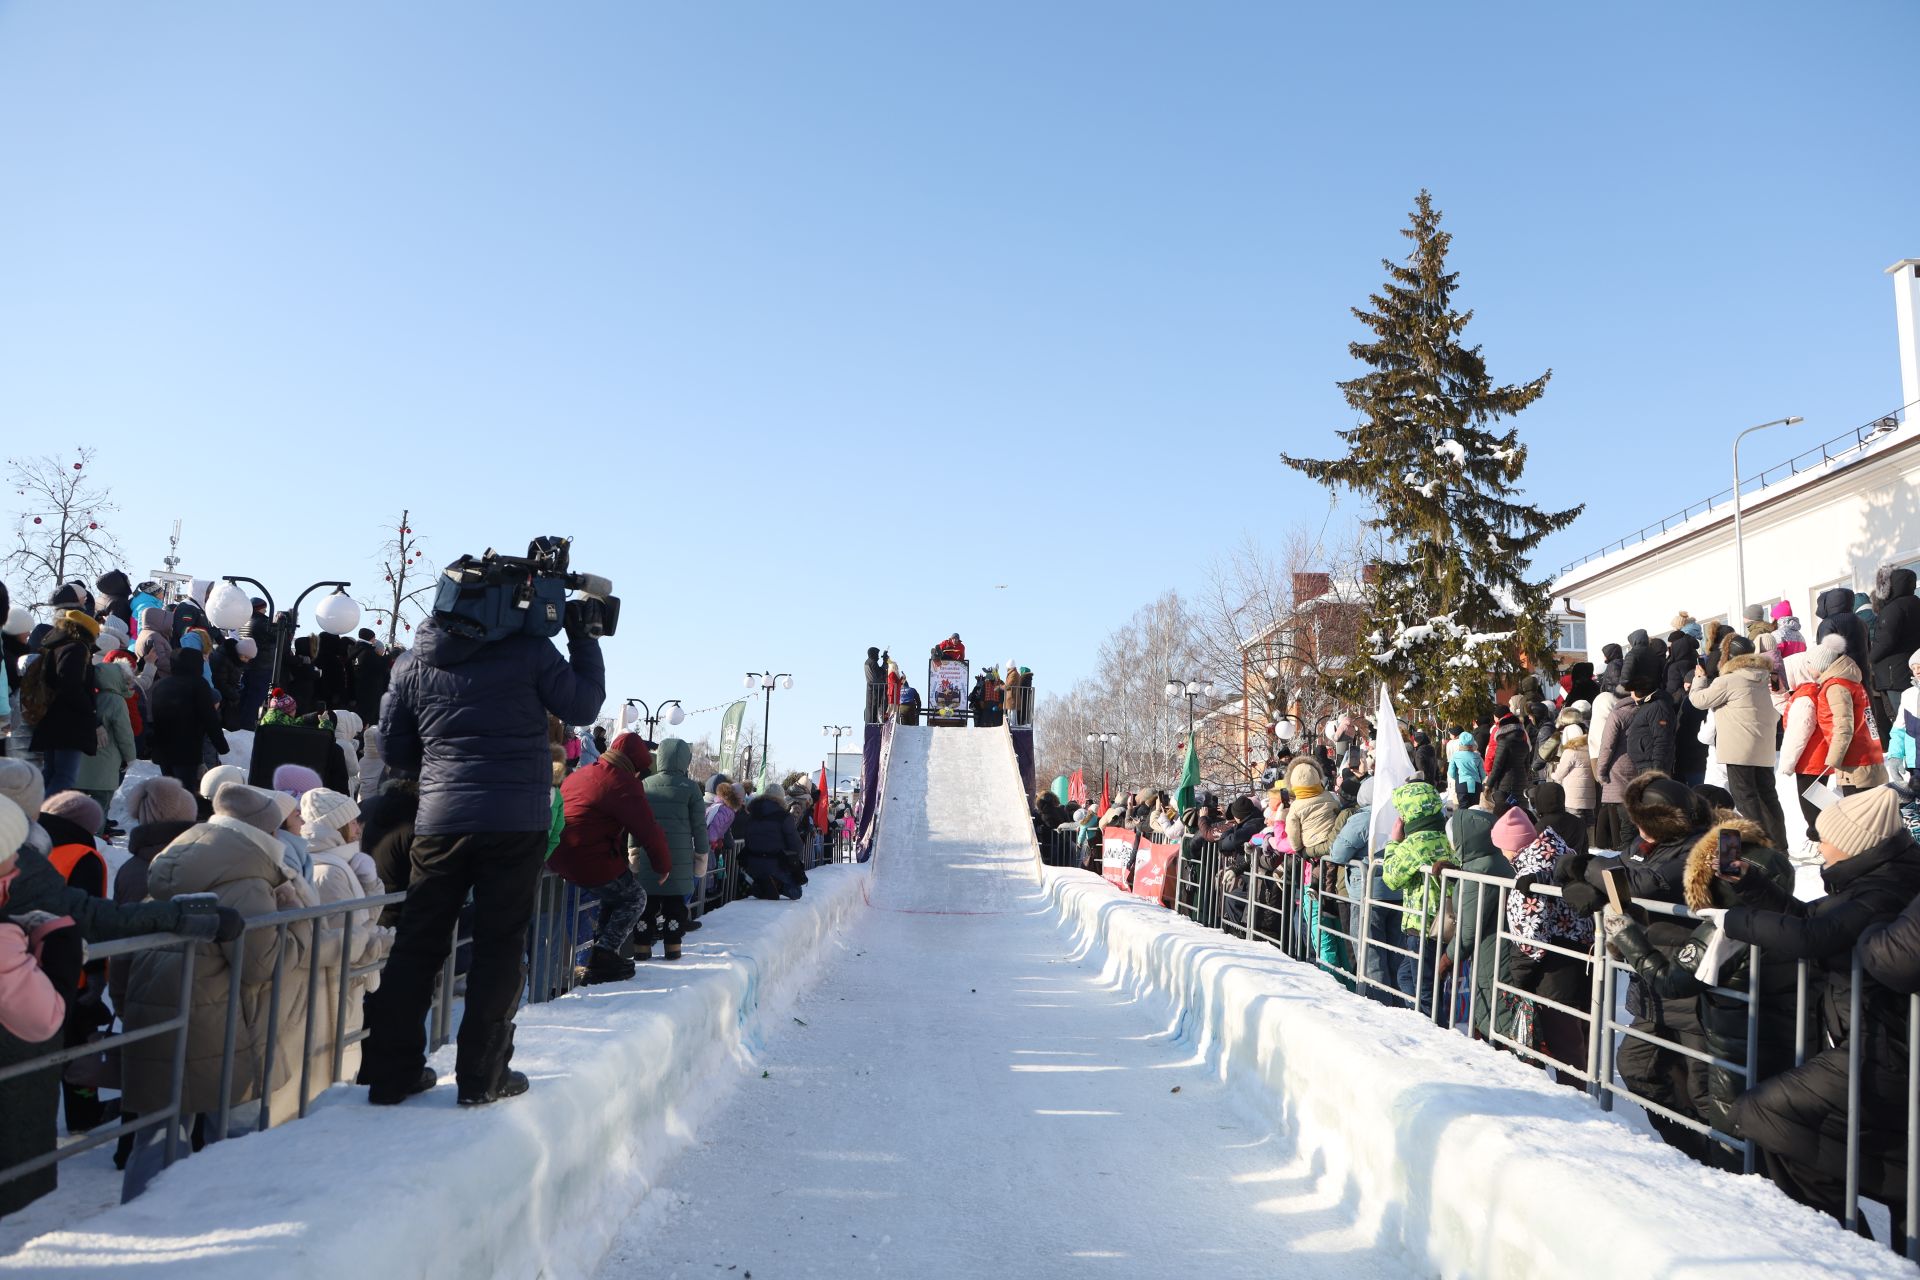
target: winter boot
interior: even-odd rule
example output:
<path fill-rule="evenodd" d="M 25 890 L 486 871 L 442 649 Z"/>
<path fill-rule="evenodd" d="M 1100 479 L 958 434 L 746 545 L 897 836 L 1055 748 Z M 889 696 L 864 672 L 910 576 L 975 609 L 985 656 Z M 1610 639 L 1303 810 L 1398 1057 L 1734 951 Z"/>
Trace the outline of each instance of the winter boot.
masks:
<path fill-rule="evenodd" d="M 473 1090 L 462 1087 L 458 1092 L 457 1101 L 460 1106 L 474 1106 L 487 1104 L 526 1093 L 531 1085 L 523 1072 L 504 1069 L 495 1083 L 489 1088 Z"/>
<path fill-rule="evenodd" d="M 596 945 L 591 950 L 588 963 L 577 971 L 577 981 L 582 985 L 593 985 L 610 982 L 624 981 L 633 977 L 636 970 L 634 962 L 621 956 L 617 950 Z"/>
<path fill-rule="evenodd" d="M 668 961 L 676 961 L 680 959 L 682 954 L 682 945 L 680 935 L 676 932 L 663 941 L 663 960 Z"/>
<path fill-rule="evenodd" d="M 420 1075 L 412 1081 L 399 1085 L 384 1082 L 369 1084 L 368 1099 L 370 1105 L 381 1106 L 397 1105 L 409 1098 L 434 1088 L 438 1081 L 436 1073 L 430 1068 L 422 1068 Z"/>

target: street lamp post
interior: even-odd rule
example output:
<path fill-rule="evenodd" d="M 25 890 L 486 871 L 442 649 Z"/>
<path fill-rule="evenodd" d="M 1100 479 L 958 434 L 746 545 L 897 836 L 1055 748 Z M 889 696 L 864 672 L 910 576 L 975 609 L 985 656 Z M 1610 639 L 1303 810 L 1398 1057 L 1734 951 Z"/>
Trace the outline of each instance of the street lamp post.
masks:
<path fill-rule="evenodd" d="M 1097 742 L 1100 746 L 1101 779 L 1104 792 L 1107 773 L 1107 745 L 1118 740 L 1118 735 L 1112 732 L 1095 730 L 1087 734 L 1087 742 L 1092 743 Z"/>
<path fill-rule="evenodd" d="M 1216 691 L 1214 684 L 1209 680 L 1183 680 L 1170 676 L 1164 690 L 1168 699 L 1172 701 L 1184 696 L 1187 703 L 1189 714 L 1189 724 L 1188 741 L 1192 742 L 1195 720 L 1194 704 L 1197 698 L 1202 696 L 1213 697 Z"/>
<path fill-rule="evenodd" d="M 299 608 L 309 594 L 331 586 L 334 592 L 316 608 L 316 617 L 323 629 L 334 635 L 344 635 L 356 626 L 360 617 L 360 605 L 344 592 L 352 584 L 342 580 L 324 580 L 310 585 L 301 592 L 286 615 L 284 626 L 288 643 L 297 627 Z M 279 686 L 283 664 L 282 624 L 271 593 L 256 579 L 240 575 L 225 575 L 222 581 L 232 584 L 244 583 L 253 586 L 267 600 L 273 648 L 270 683 Z M 251 607 L 244 596 L 236 592 L 222 603 L 225 607 L 216 614 L 210 611 L 207 619 L 220 630 L 237 630 L 251 618 Z M 332 604 L 336 596 L 344 603 Z"/>
<path fill-rule="evenodd" d="M 831 780 L 833 797 L 837 798 L 837 786 L 838 744 L 840 739 L 844 736 L 850 735 L 852 731 L 849 726 L 825 725 L 823 729 L 823 736 L 831 736 L 834 742 L 832 774 Z"/>
<path fill-rule="evenodd" d="M 671 726 L 677 726 L 685 720 L 685 714 L 679 699 L 669 699 L 660 703 L 657 712 L 644 700 L 637 698 L 628 698 L 623 701 L 626 707 L 640 706 L 649 741 L 654 740 L 657 723 L 663 719 Z"/>
<path fill-rule="evenodd" d="M 1733 443 L 1733 513 L 1734 547 L 1736 559 L 1736 598 L 1732 624 L 1737 628 L 1743 626 L 1746 604 L 1745 589 L 1739 449 L 1741 440 L 1746 436 L 1760 430 L 1776 426 L 1799 424 L 1805 420 L 1799 416 L 1789 416 L 1747 428 L 1737 434 Z"/>
<path fill-rule="evenodd" d="M 770 745 L 768 739 L 770 732 L 770 715 L 771 695 L 776 685 L 783 689 L 791 690 L 794 681 L 789 673 L 757 672 L 746 672 L 743 682 L 744 686 L 750 688 L 759 687 L 762 692 L 764 708 L 760 785 L 764 787 L 768 776 L 767 772 L 770 759 Z"/>

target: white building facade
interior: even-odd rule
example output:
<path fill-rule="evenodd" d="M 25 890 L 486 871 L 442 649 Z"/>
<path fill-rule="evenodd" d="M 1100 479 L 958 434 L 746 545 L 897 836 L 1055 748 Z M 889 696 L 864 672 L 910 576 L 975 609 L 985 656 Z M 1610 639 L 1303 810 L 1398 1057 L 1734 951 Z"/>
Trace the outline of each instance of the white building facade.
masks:
<path fill-rule="evenodd" d="M 1797 462 L 1797 470 L 1775 469 L 1755 488 L 1751 469 L 1740 500 L 1746 603 L 1769 606 L 1788 599 L 1811 637 L 1814 598 L 1835 585 L 1871 592 L 1877 569 L 1889 564 L 1920 568 L 1920 412 L 1920 259 L 1906 259 L 1887 270 L 1895 285 L 1904 408 Z M 1730 492 L 1717 503 L 1668 529 L 1568 568 L 1554 584 L 1556 601 L 1572 618 L 1584 615 L 1586 640 L 1593 650 L 1641 628 L 1662 635 L 1678 611 L 1685 610 L 1701 621 L 1737 617 L 1733 506 Z"/>

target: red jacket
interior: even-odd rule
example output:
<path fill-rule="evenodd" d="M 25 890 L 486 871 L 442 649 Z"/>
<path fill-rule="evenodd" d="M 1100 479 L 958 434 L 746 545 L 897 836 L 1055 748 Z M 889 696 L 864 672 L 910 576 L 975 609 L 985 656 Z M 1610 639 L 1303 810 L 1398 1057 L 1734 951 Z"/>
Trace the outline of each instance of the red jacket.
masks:
<path fill-rule="evenodd" d="M 672 857 L 664 832 L 654 817 L 643 790 L 641 779 L 604 758 L 572 772 L 561 785 L 565 829 L 548 864 L 555 873 L 582 887 L 593 888 L 610 882 L 629 869 L 626 835 L 631 834 L 646 851 L 656 873 L 664 878 L 672 869 Z"/>

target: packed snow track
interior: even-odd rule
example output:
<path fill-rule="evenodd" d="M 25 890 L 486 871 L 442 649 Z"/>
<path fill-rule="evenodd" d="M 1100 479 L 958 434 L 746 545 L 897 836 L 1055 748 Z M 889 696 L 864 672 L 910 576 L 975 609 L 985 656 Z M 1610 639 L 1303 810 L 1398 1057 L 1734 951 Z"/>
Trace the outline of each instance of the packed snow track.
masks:
<path fill-rule="evenodd" d="M 1146 1277 L 1196 1270 L 1210 1276 L 1370 1277 L 1416 1274 L 1355 1225 L 1353 1207 L 1319 1191 L 1315 1174 L 1160 1021 L 1072 954 L 1044 892 L 1007 735 L 985 731 L 895 729 L 866 910 L 856 914 L 816 981 L 768 1035 L 754 1070 L 702 1124 L 692 1147 L 667 1169 L 601 1265 L 602 1278 L 739 1276 Z"/>

